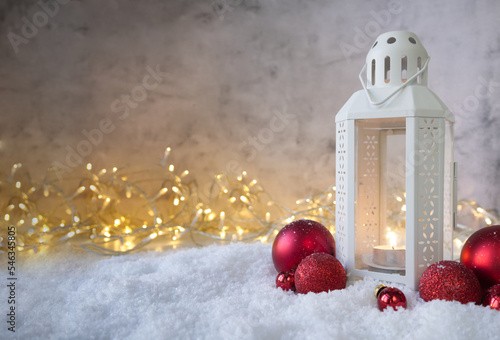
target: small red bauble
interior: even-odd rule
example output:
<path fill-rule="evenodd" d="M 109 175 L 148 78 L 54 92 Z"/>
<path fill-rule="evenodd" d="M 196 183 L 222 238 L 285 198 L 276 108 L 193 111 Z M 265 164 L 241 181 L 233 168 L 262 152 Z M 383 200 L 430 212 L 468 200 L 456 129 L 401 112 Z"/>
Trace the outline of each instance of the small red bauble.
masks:
<path fill-rule="evenodd" d="M 391 306 L 396 311 L 398 307 L 405 308 L 407 307 L 407 303 L 406 298 L 403 292 L 397 288 L 393 287 L 387 287 L 384 285 L 379 285 L 376 290 L 377 302 L 379 310 L 382 311 Z"/>
<path fill-rule="evenodd" d="M 498 285 L 493 286 L 488 289 L 483 297 L 483 298 L 482 302 L 483 306 L 489 306 L 491 309 L 495 309 L 500 311 L 500 284 L 496 284 Z"/>
<path fill-rule="evenodd" d="M 296 268 L 302 260 L 309 255 L 315 253 L 327 253 L 335 256 L 335 242 L 333 237 L 329 230 L 321 224 L 311 220 L 301 219 L 290 223 L 280 230 L 274 241 L 272 249 L 272 257 L 274 265 L 278 272 L 291 270 Z"/>
<path fill-rule="evenodd" d="M 461 263 L 453 261 L 439 261 L 429 266 L 424 272 L 420 280 L 419 287 L 420 296 L 424 301 L 428 301 L 437 299 L 451 301 L 458 301 L 464 304 L 471 302 L 478 303 L 481 297 L 481 287 L 479 281 L 475 275 L 471 270 Z"/>
<path fill-rule="evenodd" d="M 295 291 L 294 272 L 293 270 L 289 271 L 283 271 L 278 274 L 276 280 L 276 287 L 282 288 L 282 289 L 286 291 L 290 290 Z"/>
<path fill-rule="evenodd" d="M 460 261 L 474 272 L 478 278 L 483 289 L 487 289 L 487 288 L 500 283 L 500 225 L 485 227 L 475 232 L 468 238 L 463 247 L 461 252 Z"/>
<path fill-rule="evenodd" d="M 306 294 L 310 292 L 318 293 L 345 288 L 347 279 L 345 270 L 339 261 L 332 255 L 324 253 L 315 253 L 308 256 L 300 263 L 295 272 L 295 286 L 298 293 Z"/>

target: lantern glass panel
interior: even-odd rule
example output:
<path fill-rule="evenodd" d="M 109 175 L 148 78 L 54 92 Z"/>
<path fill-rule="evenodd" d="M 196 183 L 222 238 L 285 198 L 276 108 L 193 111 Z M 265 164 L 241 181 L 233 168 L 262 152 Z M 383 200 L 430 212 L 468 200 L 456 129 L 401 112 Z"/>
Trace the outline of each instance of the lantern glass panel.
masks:
<path fill-rule="evenodd" d="M 355 268 L 359 269 L 404 275 L 405 266 L 406 222 L 406 118 L 401 118 L 362 119 L 356 121 L 356 175 L 357 194 L 355 204 Z"/>

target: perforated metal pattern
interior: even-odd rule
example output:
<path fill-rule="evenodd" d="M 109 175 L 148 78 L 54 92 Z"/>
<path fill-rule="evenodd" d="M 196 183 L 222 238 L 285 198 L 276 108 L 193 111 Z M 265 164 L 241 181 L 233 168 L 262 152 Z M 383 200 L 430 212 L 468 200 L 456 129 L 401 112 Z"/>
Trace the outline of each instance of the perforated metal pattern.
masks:
<path fill-rule="evenodd" d="M 336 225 L 335 229 L 336 237 L 337 257 L 341 263 L 345 266 L 347 262 L 347 227 L 346 225 L 347 209 L 347 140 L 346 122 L 340 122 L 336 124 L 337 128 L 336 135 Z"/>
<path fill-rule="evenodd" d="M 439 149 L 443 142 L 444 130 L 443 121 L 439 119 L 427 118 L 417 118 L 418 130 L 418 142 L 415 168 L 418 173 L 416 193 L 416 212 L 418 217 L 417 232 L 418 239 L 416 252 L 418 267 L 422 270 L 440 258 L 439 251 L 439 227 L 441 229 L 439 216 L 441 207 L 440 186 L 440 164 Z"/>

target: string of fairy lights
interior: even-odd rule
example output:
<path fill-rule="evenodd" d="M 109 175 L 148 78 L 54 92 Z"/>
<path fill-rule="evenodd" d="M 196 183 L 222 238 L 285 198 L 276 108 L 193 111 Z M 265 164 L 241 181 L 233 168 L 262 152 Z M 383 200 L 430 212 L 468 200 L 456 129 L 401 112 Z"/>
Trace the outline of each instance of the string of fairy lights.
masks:
<path fill-rule="evenodd" d="M 51 169 L 44 180 L 39 183 L 32 183 L 26 174 L 21 172 L 22 164 L 13 165 L 8 178 L 0 181 L 0 224 L 17 226 L 17 251 L 35 252 L 67 242 L 87 250 L 107 254 L 129 253 L 147 245 L 154 249 L 174 248 L 186 246 L 243 241 L 247 242 L 256 241 L 269 242 L 282 226 L 297 218 L 317 218 L 333 232 L 335 187 L 330 187 L 325 192 L 297 201 L 296 209 L 290 209 L 273 200 L 256 179 L 249 178 L 246 172 L 236 175 L 220 173 L 214 177 L 207 193 L 202 193 L 196 181 L 189 179 L 189 170 L 177 172 L 175 166 L 166 162 L 171 149 L 167 148 L 160 165 L 146 168 L 117 168 L 96 170 L 91 162 L 61 180 Z M 0 233 L 0 251 L 6 251 L 7 227 L 2 227 Z"/>
<path fill-rule="evenodd" d="M 129 253 L 142 248 L 157 250 L 170 249 L 187 246 L 199 246 L 217 243 L 244 242 L 270 242 L 281 228 L 295 219 L 306 218 L 317 220 L 334 233 L 335 213 L 335 186 L 309 197 L 297 200 L 295 208 L 289 208 L 272 199 L 256 179 L 251 179 L 245 171 L 238 175 L 221 173 L 214 176 L 207 192 L 202 191 L 196 181 L 192 179 L 188 170 L 179 172 L 174 165 L 167 162 L 171 149 L 167 148 L 159 165 L 154 167 L 95 169 L 91 162 L 63 177 L 50 168 L 42 182 L 32 182 L 21 164 L 14 164 L 7 178 L 0 180 L 0 252 L 7 252 L 7 226 L 16 226 L 16 251 L 35 253 L 67 243 L 86 250 L 108 255 Z M 471 201 L 461 201 L 459 205 L 459 212 L 487 225 L 500 223 L 498 213 L 483 208 Z M 405 206 L 403 194 L 396 194 L 392 205 L 388 208 L 395 219 L 404 217 Z"/>

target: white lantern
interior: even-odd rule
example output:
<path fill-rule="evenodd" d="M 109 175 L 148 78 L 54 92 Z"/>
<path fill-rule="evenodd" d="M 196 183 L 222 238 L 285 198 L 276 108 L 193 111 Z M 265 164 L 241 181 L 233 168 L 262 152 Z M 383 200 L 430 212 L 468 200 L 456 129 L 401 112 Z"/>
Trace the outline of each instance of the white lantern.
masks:
<path fill-rule="evenodd" d="M 444 259 L 452 259 L 452 237 L 455 220 L 456 206 L 455 189 L 456 167 L 453 161 L 453 128 L 454 116 L 434 93 L 427 86 L 427 66 L 430 58 L 417 36 L 411 32 L 397 31 L 383 34 L 378 37 L 368 53 L 365 66 L 359 75 L 364 89 L 353 94 L 336 116 L 336 256 L 344 266 L 350 281 L 367 276 L 382 280 L 403 283 L 416 290 L 423 271 L 431 264 Z M 361 77 L 366 69 L 366 81 Z"/>

